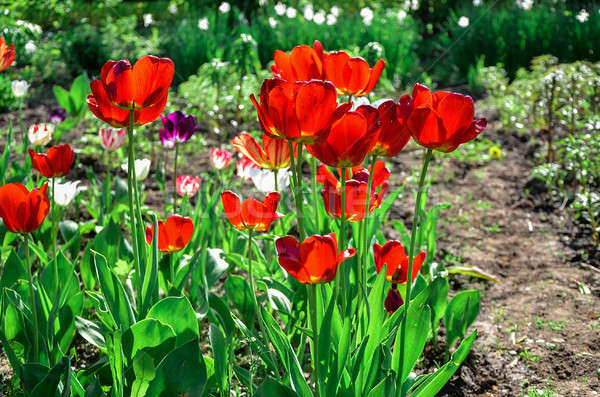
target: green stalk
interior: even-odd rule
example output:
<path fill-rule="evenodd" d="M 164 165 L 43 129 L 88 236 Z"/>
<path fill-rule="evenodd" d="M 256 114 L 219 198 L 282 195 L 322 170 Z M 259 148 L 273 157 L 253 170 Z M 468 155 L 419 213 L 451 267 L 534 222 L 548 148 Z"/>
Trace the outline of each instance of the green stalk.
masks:
<path fill-rule="evenodd" d="M 131 236 L 134 255 L 135 266 L 139 284 L 138 293 L 138 302 L 142 303 L 142 287 L 143 279 L 141 273 L 140 256 L 138 242 L 138 230 L 136 224 L 137 219 L 136 212 L 136 205 L 134 196 L 137 192 L 136 186 L 135 169 L 134 140 L 133 132 L 134 116 L 134 111 L 133 107 L 130 111 L 130 120 L 128 128 L 127 126 L 128 142 L 128 200 L 129 204 L 130 226 Z"/>
<path fill-rule="evenodd" d="M 32 264 L 30 260 L 29 243 L 29 234 L 24 234 L 25 249 L 27 265 L 27 272 L 29 284 L 29 290 L 30 294 L 33 323 L 34 331 L 33 329 L 34 337 L 34 360 L 38 360 L 39 356 L 39 332 L 37 303 L 36 301 L 34 287 L 33 287 Z"/>
<path fill-rule="evenodd" d="M 316 159 L 313 157 L 311 157 L 311 161 L 312 179 L 311 184 L 312 182 L 312 192 L 313 210 L 313 214 L 315 221 L 317 232 L 318 235 L 321 231 L 320 218 L 318 210 L 318 204 L 317 185 L 316 178 L 317 168 Z"/>
<path fill-rule="evenodd" d="M 340 234 L 338 237 L 338 252 L 344 251 L 346 244 L 346 223 L 345 204 L 346 197 L 345 193 L 346 179 L 346 174 L 347 168 L 341 168 L 341 194 L 340 209 L 341 213 L 340 220 Z M 342 303 L 343 313 L 346 314 L 346 297 L 347 287 L 346 283 L 347 277 L 346 278 L 347 267 L 342 267 L 341 271 L 338 271 L 339 278 L 335 284 L 335 290 L 336 298 L 339 297 L 340 287 L 342 288 Z"/>
<path fill-rule="evenodd" d="M 397 381 L 401 381 L 404 369 L 404 365 L 406 338 L 406 330 L 409 311 L 412 283 L 413 258 L 415 249 L 417 226 L 419 214 L 421 199 L 424 188 L 428 165 L 432 157 L 432 149 L 427 149 L 423 164 L 419 182 L 412 225 L 410 245 L 408 254 L 409 256 L 405 299 L 404 308 L 404 314 L 401 326 L 400 351 L 400 358 L 399 371 L 397 375 Z M 407 391 L 402 383 L 400 386 L 401 397 L 405 397 Z"/>
<path fill-rule="evenodd" d="M 111 179 L 111 175 L 110 168 L 111 160 L 110 151 L 106 150 L 106 181 L 105 198 L 104 207 L 105 214 L 103 215 L 109 217 L 110 211 L 110 203 Z M 104 225 L 107 223 L 103 222 L 103 224 Z"/>
<path fill-rule="evenodd" d="M 367 196 L 365 204 L 365 210 L 364 217 L 360 226 L 361 228 L 361 238 L 362 236 L 361 245 L 360 259 L 358 262 L 359 267 L 358 272 L 359 282 L 362 286 L 366 282 L 368 255 L 368 224 L 370 200 L 371 196 L 371 191 L 373 180 L 373 172 L 376 160 L 376 155 L 372 155 L 371 157 L 367 187 Z"/>
<path fill-rule="evenodd" d="M 177 188 L 176 184 L 177 174 L 177 166 L 178 152 L 178 148 L 179 146 L 177 142 L 175 144 L 174 164 L 173 185 L 173 213 L 175 213 L 177 209 Z"/>
<path fill-rule="evenodd" d="M 51 228 L 53 249 L 52 254 L 56 263 L 57 247 L 57 228 L 56 230 L 57 222 L 56 208 L 55 193 L 55 179 L 57 178 L 52 178 L 51 187 L 52 192 L 51 209 L 50 211 L 52 215 L 51 220 L 52 218 Z M 56 275 L 57 279 L 59 277 Z"/>
<path fill-rule="evenodd" d="M 275 191 L 279 192 L 278 191 L 278 169 L 274 169 L 273 171 L 274 177 L 274 185 Z"/>
<path fill-rule="evenodd" d="M 317 321 L 317 300 L 316 296 L 317 292 L 317 284 L 313 284 L 308 286 L 309 309 L 310 311 L 311 323 L 313 334 L 313 350 L 312 348 L 313 356 L 312 358 L 315 375 L 315 396 L 319 397 L 320 393 L 319 388 L 320 390 L 319 362 L 319 354 L 318 350 L 319 342 L 319 333 Z"/>
<path fill-rule="evenodd" d="M 293 148 L 292 142 L 288 140 L 288 145 L 290 154 L 291 168 L 293 177 L 292 178 L 293 183 L 292 190 L 295 202 L 297 215 L 298 230 L 300 238 L 300 242 L 304 240 L 306 235 L 305 232 L 303 220 L 302 201 L 302 194 L 301 177 L 298 173 L 298 169 L 293 154 L 294 153 Z M 302 146 L 300 143 L 298 151 L 298 162 L 301 163 Z"/>

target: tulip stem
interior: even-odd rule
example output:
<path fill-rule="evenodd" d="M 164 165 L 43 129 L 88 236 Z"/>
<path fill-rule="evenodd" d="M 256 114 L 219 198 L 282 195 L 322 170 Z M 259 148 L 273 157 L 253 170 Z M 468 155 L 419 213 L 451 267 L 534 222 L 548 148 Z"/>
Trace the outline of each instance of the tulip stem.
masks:
<path fill-rule="evenodd" d="M 38 314 L 37 305 L 33 283 L 32 266 L 30 258 L 29 243 L 29 234 L 24 234 L 25 251 L 26 259 L 26 265 L 29 284 L 29 290 L 31 302 L 31 306 L 33 323 L 34 331 L 33 329 L 34 337 L 34 361 L 38 359 L 39 349 L 39 337 Z"/>
<path fill-rule="evenodd" d="M 346 241 L 346 215 L 345 211 L 346 207 L 346 195 L 345 193 L 347 168 L 341 168 L 341 189 L 340 212 L 340 233 L 338 238 L 339 242 L 338 253 L 343 251 L 345 249 Z M 341 272 L 338 272 L 340 278 L 339 282 L 336 282 L 336 297 L 339 296 L 340 288 L 341 283 L 341 290 L 343 294 L 342 303 L 343 313 L 346 313 L 346 294 L 348 290 L 346 283 L 347 267 L 342 267 Z"/>
<path fill-rule="evenodd" d="M 177 178 L 177 168 L 178 150 L 179 146 L 177 142 L 175 143 L 174 164 L 173 185 L 173 213 L 176 213 L 177 209 L 177 186 L 176 182 Z"/>
<path fill-rule="evenodd" d="M 309 309 L 310 311 L 311 323 L 313 334 L 313 350 L 312 348 L 313 357 L 312 358 L 315 376 L 314 385 L 315 383 L 315 396 L 318 397 L 320 393 L 319 360 L 319 354 L 318 350 L 319 342 L 319 336 L 317 318 L 317 284 L 313 284 L 308 286 Z"/>
<path fill-rule="evenodd" d="M 52 221 L 51 225 L 52 239 L 53 249 L 52 254 L 56 263 L 57 249 L 57 227 L 56 229 L 57 223 L 56 205 L 55 194 L 55 179 L 53 176 L 51 184 L 52 193 L 51 208 L 52 218 L 51 216 Z M 58 279 L 57 269 L 56 271 L 56 278 Z"/>
<path fill-rule="evenodd" d="M 317 184 L 316 179 L 317 167 L 316 160 L 313 156 L 310 159 L 312 174 L 312 187 L 313 215 L 316 226 L 316 234 L 320 234 L 321 230 L 320 221 L 320 215 L 318 211 L 318 207 Z"/>
<path fill-rule="evenodd" d="M 104 217 L 108 217 L 110 219 L 110 207 L 111 179 L 111 171 L 110 173 L 111 158 L 110 151 L 106 149 L 106 169 L 105 186 L 105 190 L 104 194 L 105 196 L 104 201 L 105 199 L 104 206 Z M 107 221 L 103 219 L 103 226 L 107 224 Z"/>
<path fill-rule="evenodd" d="M 274 188 L 278 193 L 278 169 L 274 169 L 273 171 L 274 179 Z"/>
<path fill-rule="evenodd" d="M 359 283 L 362 287 L 366 281 L 367 275 L 368 249 L 369 242 L 368 233 L 368 223 L 371 194 L 374 170 L 376 159 L 376 155 L 372 155 L 369 168 L 369 174 L 367 186 L 367 192 L 366 196 L 364 217 L 361 226 L 362 245 L 358 265 L 359 265 L 358 274 Z M 358 297 L 362 296 L 360 293 Z"/>
<path fill-rule="evenodd" d="M 400 351 L 400 358 L 399 371 L 397 375 L 397 384 L 401 383 L 404 369 L 406 337 L 406 330 L 408 319 L 411 296 L 412 280 L 413 258 L 415 249 L 417 226 L 421 204 L 421 199 L 424 188 L 427 171 L 429 163 L 432 157 L 432 150 L 427 148 L 419 181 L 412 226 L 410 243 L 408 255 L 408 265 L 406 289 L 404 308 L 404 314 L 401 326 Z M 400 396 L 405 397 L 407 392 L 404 384 L 400 384 Z"/>
<path fill-rule="evenodd" d="M 293 189 L 292 189 L 296 207 L 296 214 L 298 227 L 298 231 L 301 242 L 305 239 L 305 232 L 303 220 L 302 201 L 302 194 L 301 177 L 298 172 L 300 168 L 299 166 L 298 169 L 295 161 L 292 142 L 288 140 L 288 144 L 290 156 L 293 186 Z M 302 148 L 302 144 L 299 144 L 298 151 L 298 162 L 302 163 L 301 162 Z"/>

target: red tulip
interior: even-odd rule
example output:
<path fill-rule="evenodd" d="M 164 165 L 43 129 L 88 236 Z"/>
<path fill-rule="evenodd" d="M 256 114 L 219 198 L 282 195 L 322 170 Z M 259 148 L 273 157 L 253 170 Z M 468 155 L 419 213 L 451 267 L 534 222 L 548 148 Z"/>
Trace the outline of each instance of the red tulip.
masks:
<path fill-rule="evenodd" d="M 42 175 L 48 178 L 63 177 L 68 173 L 74 161 L 74 152 L 68 144 L 66 145 L 57 145 L 52 147 L 45 153 L 41 153 L 39 154 L 30 149 L 28 151 L 32 161 L 32 166 Z"/>
<path fill-rule="evenodd" d="M 158 220 L 158 247 L 159 251 L 170 254 L 182 250 L 189 242 L 193 235 L 194 227 L 192 220 L 189 218 L 177 215 L 173 215 L 168 217 L 166 221 Z M 152 244 L 154 233 L 154 225 L 146 227 L 146 240 L 148 244 Z"/>
<path fill-rule="evenodd" d="M 344 250 L 338 254 L 337 249 L 337 240 L 334 232 L 324 236 L 316 235 L 307 238 L 301 243 L 291 236 L 287 236 L 276 240 L 276 248 L 278 253 L 279 263 L 287 272 L 301 283 L 306 284 L 329 283 L 335 278 L 338 267 L 343 261 L 355 255 L 355 249 L 352 248 Z"/>
<path fill-rule="evenodd" d="M 386 242 L 384 246 L 375 243 L 373 247 L 375 263 L 378 274 L 383 268 L 387 264 L 386 279 L 389 282 L 403 284 L 407 282 L 408 272 L 408 264 L 409 260 L 400 241 L 394 240 Z M 413 258 L 412 279 L 413 281 L 418 274 L 426 255 L 425 251 L 421 251 L 418 255 Z"/>
<path fill-rule="evenodd" d="M 181 175 L 176 178 L 176 189 L 178 194 L 182 197 L 189 196 L 187 197 L 192 197 L 196 195 L 200 187 L 200 176 L 193 177 L 188 175 Z"/>
<path fill-rule="evenodd" d="M 338 168 L 346 168 L 355 166 L 362 163 L 365 157 L 373 147 L 377 139 L 377 131 L 381 123 L 378 117 L 377 109 L 371 106 L 366 105 L 360 107 L 355 111 L 350 111 L 346 113 L 337 121 L 332 126 L 327 137 L 326 141 L 318 145 L 308 145 L 307 149 L 311 154 L 322 162 L 330 166 Z"/>
<path fill-rule="evenodd" d="M 259 105 L 253 93 L 250 97 L 257 111 L 261 126 L 266 134 L 274 138 L 287 139 L 298 143 L 319 144 L 325 140 L 332 124 L 351 108 L 352 103 L 345 103 L 338 106 L 335 88 L 332 83 L 314 80 L 307 82 L 289 82 L 279 79 L 267 79 L 262 83 Z"/>
<path fill-rule="evenodd" d="M 220 170 L 226 168 L 229 164 L 234 154 L 226 150 L 219 149 L 215 147 L 211 149 L 210 156 L 210 163 L 213 168 Z"/>
<path fill-rule="evenodd" d="M 388 293 L 384 302 L 384 306 L 386 310 L 392 315 L 398 308 L 402 306 L 404 302 L 402 297 L 397 288 L 397 284 L 393 284 L 388 291 Z"/>
<path fill-rule="evenodd" d="M 7 46 L 3 38 L 0 36 L 0 72 L 1 72 L 10 66 L 14 61 L 16 57 L 16 52 L 13 43 Z"/>
<path fill-rule="evenodd" d="M 50 204 L 47 194 L 47 183 L 38 189 L 33 189 L 30 193 L 26 187 L 19 183 L 9 183 L 0 187 L 0 215 L 7 230 L 13 233 L 28 233 L 37 230 L 43 222 L 49 212 Z"/>
<path fill-rule="evenodd" d="M 370 93 L 376 85 L 385 66 L 385 63 L 381 58 L 371 70 L 368 64 L 363 58 L 357 57 L 352 58 L 346 53 L 342 51 L 338 51 L 325 55 L 324 64 L 325 79 L 333 83 L 337 89 L 339 95 L 352 95 L 358 97 L 366 95 Z"/>
<path fill-rule="evenodd" d="M 385 162 L 380 160 L 375 162 L 373 178 L 372 179 L 372 189 L 374 190 L 380 187 L 385 187 L 387 191 L 389 183 L 387 182 L 391 174 L 390 170 L 386 167 Z M 339 180 L 329 170 L 326 165 L 319 165 L 316 176 L 316 181 L 321 184 L 325 184 L 325 180 L 329 180 L 330 183 L 335 186 L 339 184 Z M 346 180 L 350 179 L 349 174 L 350 170 L 352 173 L 352 178 L 363 181 L 364 177 L 360 172 L 362 171 L 368 177 L 370 171 L 370 167 L 367 169 L 362 167 L 362 165 L 358 165 L 350 169 L 346 169 Z M 343 169 L 337 168 L 338 174 L 341 177 Z"/>
<path fill-rule="evenodd" d="M 262 168 L 274 170 L 289 167 L 290 163 L 290 159 L 288 142 L 284 140 L 272 138 L 265 133 L 262 137 L 262 148 L 250 134 L 242 134 L 233 138 L 232 143 L 235 149 L 240 153 L 250 159 L 253 163 Z M 294 143 L 294 150 L 298 146 Z"/>
<path fill-rule="evenodd" d="M 269 227 L 271 223 L 282 216 L 282 215 L 276 211 L 281 195 L 277 192 L 273 192 L 266 195 L 263 203 L 253 199 L 247 199 L 242 203 L 240 197 L 231 191 L 224 191 L 221 195 L 225 215 L 233 226 L 240 231 L 252 231 L 265 232 Z"/>
<path fill-rule="evenodd" d="M 378 138 L 370 153 L 372 155 L 387 157 L 392 157 L 398 154 L 406 145 L 410 139 L 410 133 L 406 126 L 406 119 L 410 113 L 411 107 L 411 101 L 409 95 L 404 95 L 397 104 L 390 100 L 384 102 L 379 105 L 377 109 L 379 118 L 381 123 L 378 133 Z"/>
<path fill-rule="evenodd" d="M 138 60 L 132 68 L 128 60 L 106 62 L 101 71 L 101 79 L 92 81 L 90 85 L 92 92 L 87 98 L 87 102 L 90 109 L 98 118 L 115 127 L 128 127 L 130 123 L 129 109 L 135 109 L 133 122 L 137 127 L 154 121 L 161 113 L 165 107 L 168 95 L 168 90 L 174 74 L 174 63 L 169 59 L 147 55 Z"/>
<path fill-rule="evenodd" d="M 432 94 L 428 88 L 420 84 L 415 84 L 412 94 L 412 111 L 406 122 L 408 128 L 413 138 L 421 145 L 427 148 L 444 152 L 452 152 L 460 145 L 474 139 L 483 131 L 488 121 L 484 118 L 473 120 L 474 114 L 474 104 L 471 97 L 452 92 L 439 91 Z"/>
<path fill-rule="evenodd" d="M 303 45 L 294 47 L 289 54 L 279 50 L 275 51 L 274 56 L 274 64 L 271 68 L 274 77 L 293 82 L 298 81 L 308 81 L 313 79 L 322 80 L 324 79 L 322 62 L 324 55 L 322 46 L 320 42 L 315 40 L 313 48 L 307 45 Z"/>
<path fill-rule="evenodd" d="M 254 168 L 257 169 L 261 169 L 261 167 L 257 165 L 251 160 L 246 156 L 243 155 L 241 158 L 239 158 L 236 164 L 236 171 L 238 176 L 246 180 L 250 179 L 250 169 Z"/>

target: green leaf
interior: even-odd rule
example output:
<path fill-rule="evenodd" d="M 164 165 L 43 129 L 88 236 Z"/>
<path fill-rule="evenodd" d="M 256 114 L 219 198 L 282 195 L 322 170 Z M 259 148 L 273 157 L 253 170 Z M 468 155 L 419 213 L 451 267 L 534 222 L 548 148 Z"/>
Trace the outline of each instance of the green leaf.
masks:
<path fill-rule="evenodd" d="M 404 382 L 413 368 L 422 352 L 429 335 L 431 314 L 429 306 L 411 305 L 408 311 L 409 315 L 406 330 L 406 341 L 405 346 L 403 371 L 400 384 Z M 399 371 L 401 331 L 401 327 L 398 327 L 394 348 L 394 353 L 392 359 L 392 367 L 396 373 Z"/>
<path fill-rule="evenodd" d="M 244 318 L 245 322 L 248 324 L 254 324 L 254 320 L 256 313 L 253 296 L 249 286 L 245 278 L 235 275 L 229 275 L 224 284 L 225 290 L 229 299 L 230 299 L 240 312 Z"/>
<path fill-rule="evenodd" d="M 3 269 L 2 276 L 0 279 L 0 288 L 6 287 L 11 288 L 19 279 L 26 280 L 27 278 L 27 271 L 25 265 L 21 260 L 16 254 L 15 250 L 12 250 L 6 260 L 3 264 Z"/>
<path fill-rule="evenodd" d="M 476 266 L 460 265 L 452 266 L 447 268 L 448 274 L 459 274 L 471 277 L 478 278 L 486 280 L 495 282 L 499 282 L 499 279 L 493 275 Z"/>
<path fill-rule="evenodd" d="M 146 268 L 139 277 L 143 277 L 141 297 L 142 302 L 140 302 L 140 316 L 144 317 L 149 309 L 158 299 L 158 263 L 159 259 L 158 242 L 158 233 L 154 233 L 151 247 L 152 257 L 152 261 L 143 261 L 142 266 L 146 266 Z M 155 213 L 153 217 L 154 230 L 158 230 L 158 219 Z"/>
<path fill-rule="evenodd" d="M 90 82 L 86 75 L 79 75 L 74 81 L 70 89 L 70 96 L 72 101 L 74 105 L 74 116 L 80 115 L 83 108 L 86 103 L 87 96 L 91 92 L 90 87 Z"/>
<path fill-rule="evenodd" d="M 5 147 L 1 157 L 0 158 L 0 186 L 5 184 L 7 177 L 9 173 L 8 166 L 8 162 L 10 157 L 11 151 L 12 129 L 12 122 L 9 122 L 9 127 Z"/>
<path fill-rule="evenodd" d="M 70 365 L 68 357 L 63 357 L 48 373 L 33 389 L 31 392 L 31 396 L 54 396 L 59 389 L 59 385 L 61 381 L 61 375 L 66 372 L 66 371 Z"/>
<path fill-rule="evenodd" d="M 60 106 L 64 108 L 70 116 L 74 111 L 74 107 L 72 102 L 70 99 L 70 93 L 62 87 L 57 85 L 53 85 L 53 92 Z"/>
<path fill-rule="evenodd" d="M 97 347 L 103 350 L 106 349 L 106 345 L 104 337 L 101 332 L 100 328 L 97 324 L 82 317 L 76 316 L 74 322 L 78 332 L 85 340 Z"/>
<path fill-rule="evenodd" d="M 54 331 L 54 335 L 59 345 L 62 352 L 68 352 L 70 346 L 75 336 L 75 331 L 76 327 L 75 322 L 76 317 L 82 314 L 84 303 L 84 292 L 79 292 L 69 298 L 61 308 L 58 314 L 58 325 Z"/>
<path fill-rule="evenodd" d="M 190 303 L 186 297 L 168 297 L 161 300 L 151 308 L 146 318 L 153 318 L 171 327 L 176 335 L 176 346 L 180 346 L 192 340 L 197 339 L 199 335 L 198 322 L 195 312 Z"/>
<path fill-rule="evenodd" d="M 447 277 L 437 277 L 431 282 L 430 287 L 431 293 L 428 300 L 428 303 L 431 309 L 432 319 L 432 332 L 437 332 L 437 325 L 439 321 L 444 315 L 446 310 L 447 304 L 449 285 Z"/>
<path fill-rule="evenodd" d="M 254 394 L 255 397 L 298 397 L 298 394 L 288 387 L 268 377 L 257 389 Z"/>
<path fill-rule="evenodd" d="M 135 376 L 135 379 L 132 385 L 131 397 L 144 397 L 151 381 L 155 378 L 155 371 L 153 359 L 148 354 L 143 351 L 139 351 L 133 360 L 133 368 Z"/>
<path fill-rule="evenodd" d="M 207 248 L 206 273 L 207 283 L 209 287 L 215 284 L 224 272 L 229 268 L 229 264 L 223 259 L 223 250 L 216 248 Z"/>
<path fill-rule="evenodd" d="M 122 344 L 124 357 L 128 363 L 134 358 L 139 351 L 143 351 L 149 355 L 156 362 L 160 362 L 175 346 L 176 336 L 171 327 L 151 318 L 147 318 L 136 323 L 123 333 Z"/>
<path fill-rule="evenodd" d="M 209 335 L 213 353 L 214 361 L 214 368 L 215 374 L 220 390 L 224 391 L 227 385 L 228 380 L 227 343 L 225 337 L 218 326 L 211 322 L 209 330 Z"/>
<path fill-rule="evenodd" d="M 446 328 L 446 351 L 448 352 L 456 340 L 464 337 L 466 331 L 476 318 L 480 309 L 480 298 L 478 290 L 466 290 L 458 293 L 451 299 L 446 310 L 444 321 Z"/>

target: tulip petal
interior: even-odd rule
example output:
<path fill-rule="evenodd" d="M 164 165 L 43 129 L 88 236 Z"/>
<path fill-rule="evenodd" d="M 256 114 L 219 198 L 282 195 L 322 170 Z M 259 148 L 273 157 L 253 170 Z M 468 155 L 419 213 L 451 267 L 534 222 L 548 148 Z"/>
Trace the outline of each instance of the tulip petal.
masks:
<path fill-rule="evenodd" d="M 174 72 L 174 64 L 169 58 L 160 58 L 148 55 L 139 59 L 135 64 L 133 68 L 133 78 L 135 82 L 135 94 L 133 99 L 137 108 L 144 108 L 164 102 L 166 103 L 166 98 L 168 94 L 168 90 L 173 78 Z M 163 106 L 157 116 L 162 112 Z"/>
<path fill-rule="evenodd" d="M 243 230 L 244 226 L 242 218 L 241 201 L 240 197 L 234 193 L 230 191 L 224 191 L 221 195 L 222 202 L 224 210 L 226 216 L 230 222 L 235 228 L 239 230 Z"/>

